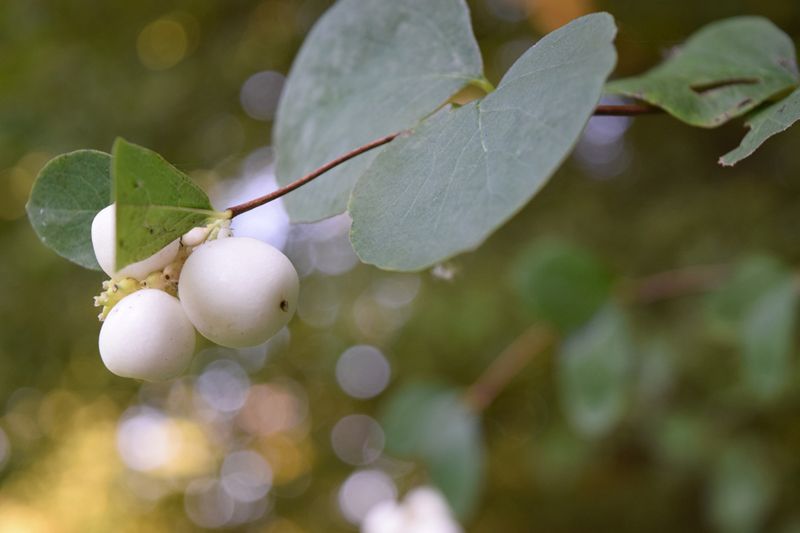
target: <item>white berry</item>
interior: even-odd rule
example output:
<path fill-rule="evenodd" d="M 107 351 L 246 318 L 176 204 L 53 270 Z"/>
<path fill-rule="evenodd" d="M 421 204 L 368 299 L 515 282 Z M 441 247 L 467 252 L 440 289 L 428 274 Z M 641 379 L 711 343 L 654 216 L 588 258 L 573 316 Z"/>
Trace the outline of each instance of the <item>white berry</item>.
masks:
<path fill-rule="evenodd" d="M 195 347 L 195 332 L 178 299 L 160 290 L 154 289 L 143 289 L 128 295 L 115 305 L 104 322 L 99 335 L 99 349 L 103 362 L 110 371 L 120 376 L 158 382 L 169 380 L 180 375 L 190 363 Z"/>
<path fill-rule="evenodd" d="M 150 273 L 162 270 L 166 266 L 174 260 L 179 250 L 180 243 L 177 239 L 149 258 L 129 265 L 118 271 L 115 270 L 116 258 L 116 215 L 115 204 L 112 204 L 99 212 L 93 220 L 91 230 L 92 242 L 95 255 L 100 266 L 114 281 L 130 277 L 139 280 L 144 280 Z"/>
<path fill-rule="evenodd" d="M 232 237 L 208 242 L 195 249 L 187 260 L 182 270 L 178 289 L 181 302 L 190 321 L 204 337 L 220 345 L 237 348 L 257 346 L 273 336 L 287 324 L 295 313 L 299 292 L 299 277 L 289 259 L 277 249 L 261 241 L 246 237 Z"/>

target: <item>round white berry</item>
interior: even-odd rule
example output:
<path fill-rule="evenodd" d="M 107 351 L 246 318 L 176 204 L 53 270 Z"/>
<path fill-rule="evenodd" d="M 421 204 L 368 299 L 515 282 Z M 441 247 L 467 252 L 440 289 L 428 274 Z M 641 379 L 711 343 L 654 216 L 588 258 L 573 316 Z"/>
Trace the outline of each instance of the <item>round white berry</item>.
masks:
<path fill-rule="evenodd" d="M 195 344 L 195 332 L 178 299 L 160 290 L 154 289 L 143 289 L 128 295 L 115 305 L 104 322 L 99 335 L 99 349 L 103 362 L 110 371 L 120 376 L 159 382 L 169 380 L 180 375 L 188 365 L 193 355 Z"/>
<path fill-rule="evenodd" d="M 272 337 L 287 324 L 295 313 L 299 292 L 299 277 L 289 259 L 277 249 L 261 241 L 246 237 L 231 237 L 206 243 L 193 251 L 183 267 L 178 288 L 180 300 L 189 319 L 203 336 L 220 345 L 237 348 L 257 346 Z"/>
<path fill-rule="evenodd" d="M 93 220 L 91 230 L 92 242 L 95 255 L 100 266 L 114 281 L 130 277 L 143 281 L 150 273 L 159 271 L 174 260 L 179 250 L 180 243 L 177 239 L 149 258 L 129 265 L 118 271 L 115 270 L 116 258 L 116 215 L 115 204 L 112 204 L 99 212 Z"/>

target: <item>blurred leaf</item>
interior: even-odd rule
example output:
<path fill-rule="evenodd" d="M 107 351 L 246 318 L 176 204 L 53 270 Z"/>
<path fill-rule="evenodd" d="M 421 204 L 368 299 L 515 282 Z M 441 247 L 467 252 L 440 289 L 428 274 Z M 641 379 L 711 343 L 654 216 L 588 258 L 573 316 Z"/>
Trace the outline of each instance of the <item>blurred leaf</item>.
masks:
<path fill-rule="evenodd" d="M 211 216 L 216 215 L 206 194 L 187 176 L 168 163 L 157 153 L 118 138 L 114 143 L 111 170 L 114 187 L 113 193 L 116 203 L 117 233 L 117 270 L 151 256 L 176 239 Z"/>
<path fill-rule="evenodd" d="M 109 174 L 110 156 L 102 152 L 91 150 L 81 150 L 58 156 L 46 164 L 39 174 L 32 188 L 27 208 L 30 222 L 44 244 L 71 261 L 90 269 L 100 270 L 93 249 L 91 237 L 91 224 L 97 213 L 110 204 L 111 187 Z"/>
<path fill-rule="evenodd" d="M 447 498 L 455 513 L 464 516 L 475 509 L 476 500 L 483 487 L 484 457 L 484 448 L 479 417 L 467 410 L 462 400 L 461 392 L 439 384 L 420 382 L 405 386 L 393 396 L 385 407 L 381 421 L 386 437 L 386 452 L 407 458 L 418 458 L 426 463 L 432 480 Z"/>
<path fill-rule="evenodd" d="M 752 306 L 745 315 L 741 332 L 742 338 L 742 351 L 745 380 L 755 393 L 764 398 L 774 397 L 784 388 L 789 378 L 791 357 L 793 353 L 793 339 L 797 315 L 797 293 L 793 278 L 789 277 L 761 296 Z"/>
<path fill-rule="evenodd" d="M 758 110 L 749 115 L 746 124 L 750 129 L 738 148 L 726 154 L 720 158 L 720 163 L 727 166 L 731 166 L 750 155 L 763 143 L 770 137 L 787 129 L 800 118 L 800 89 L 796 89 L 789 96 L 763 109 Z"/>
<path fill-rule="evenodd" d="M 282 186 L 291 183 L 345 153 L 384 136 L 412 127 L 437 109 L 454 93 L 470 82 L 483 79 L 481 55 L 472 32 L 469 12 L 464 0 L 439 0 L 434 2 L 339 0 L 315 25 L 296 57 L 284 88 L 274 127 L 274 138 L 278 156 L 277 179 Z M 293 222 L 313 222 L 344 212 L 354 184 L 377 154 L 373 150 L 333 169 L 320 178 L 285 197 L 284 204 Z"/>
<path fill-rule="evenodd" d="M 612 282 L 608 273 L 590 252 L 572 243 L 557 241 L 537 242 L 528 249 L 516 263 L 513 272 L 517 293 L 535 318 L 548 320 L 560 328 L 568 331 L 585 323 L 608 299 Z"/>
<path fill-rule="evenodd" d="M 576 431 L 587 437 L 599 437 L 612 430 L 622 415 L 629 392 L 632 357 L 631 339 L 626 319 L 620 310 L 611 303 L 604 307 L 584 326 L 567 337 L 563 345 L 558 361 L 558 373 L 562 402 L 569 422 Z"/>
<path fill-rule="evenodd" d="M 709 458 L 712 441 L 710 434 L 714 433 L 707 421 L 694 414 L 686 412 L 678 412 L 656 421 L 655 430 L 655 444 L 660 455 L 670 468 L 686 466 L 704 466 Z"/>
<path fill-rule="evenodd" d="M 580 438 L 563 426 L 557 426 L 549 431 L 536 442 L 533 449 L 534 475 L 538 484 L 543 491 L 552 492 L 561 492 L 571 489 L 591 459 L 590 448 L 586 441 Z"/>
<path fill-rule="evenodd" d="M 711 293 L 706 297 L 704 304 L 706 315 L 713 329 L 733 339 L 739 339 L 739 333 L 743 318 L 761 296 L 772 288 L 784 282 L 791 273 L 784 265 L 774 258 L 769 256 L 755 256 L 741 261 L 737 266 L 729 283 L 719 291 Z"/>
<path fill-rule="evenodd" d="M 525 205 L 540 189 L 565 159 L 575 145 L 601 96 L 603 85 L 616 60 L 616 53 L 612 43 L 616 30 L 612 17 L 604 12 L 581 18 L 550 34 L 529 50 L 512 66 L 494 92 L 451 112 L 443 111 L 423 123 L 412 132 L 393 141 L 376 158 L 354 188 L 350 204 L 352 219 L 351 242 L 362 261 L 387 269 L 406 271 L 420 270 L 462 252 L 474 249 Z"/>
<path fill-rule="evenodd" d="M 695 126 L 714 127 L 753 109 L 769 98 L 797 86 L 800 81 L 800 74 L 797 70 L 794 44 L 788 36 L 770 21 L 762 17 L 746 16 L 723 20 L 709 24 L 694 34 L 675 54 L 660 65 L 640 76 L 615 81 L 607 85 L 608 92 L 631 96 L 662 108 L 677 118 Z"/>
<path fill-rule="evenodd" d="M 728 448 L 718 460 L 712 480 L 709 514 L 712 521 L 724 533 L 749 533 L 762 530 L 763 526 L 776 495 L 776 488 L 772 474 L 764 460 L 762 450 L 738 446 Z"/>

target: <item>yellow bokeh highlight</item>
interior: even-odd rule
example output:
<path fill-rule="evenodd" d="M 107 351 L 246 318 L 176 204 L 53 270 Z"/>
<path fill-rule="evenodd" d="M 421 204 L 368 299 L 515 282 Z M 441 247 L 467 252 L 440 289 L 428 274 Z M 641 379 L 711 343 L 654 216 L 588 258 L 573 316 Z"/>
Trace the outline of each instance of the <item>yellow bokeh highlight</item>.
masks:
<path fill-rule="evenodd" d="M 137 43 L 137 49 L 140 61 L 147 68 L 158 71 L 166 70 L 174 66 L 182 60 L 187 54 L 189 42 L 187 31 L 181 23 L 171 18 L 163 17 L 147 25 L 140 33 Z"/>
<path fill-rule="evenodd" d="M 593 6 L 591 0 L 518 0 L 522 3 L 526 4 L 530 14 L 530 22 L 533 27 L 545 35 L 565 25 L 575 19 L 596 11 Z"/>
<path fill-rule="evenodd" d="M 25 206 L 37 174 L 51 157 L 44 152 L 35 151 L 26 155 L 12 168 L 0 173 L 0 218 L 8 220 L 14 220 L 21 217 L 25 214 Z"/>

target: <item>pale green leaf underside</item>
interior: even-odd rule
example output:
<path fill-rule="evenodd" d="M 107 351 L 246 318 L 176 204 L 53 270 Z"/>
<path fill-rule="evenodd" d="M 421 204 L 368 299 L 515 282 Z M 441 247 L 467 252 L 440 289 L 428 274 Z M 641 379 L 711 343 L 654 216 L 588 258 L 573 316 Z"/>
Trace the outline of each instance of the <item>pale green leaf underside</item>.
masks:
<path fill-rule="evenodd" d="M 116 270 L 149 257 L 215 213 L 206 194 L 187 176 L 168 163 L 157 153 L 118 138 L 113 147 L 112 172 L 117 219 L 117 261 Z"/>
<path fill-rule="evenodd" d="M 100 270 L 94 254 L 91 237 L 91 224 L 96 214 L 111 203 L 110 197 L 109 154 L 92 150 L 82 150 L 61 155 L 48 162 L 39 174 L 33 186 L 27 208 L 30 222 L 43 243 L 70 261 L 91 269 Z"/>
<path fill-rule="evenodd" d="M 626 319 L 619 309 L 609 304 L 598 312 L 586 325 L 577 330 L 566 339 L 558 359 L 558 371 L 562 401 L 568 420 L 575 430 L 587 437 L 598 437 L 610 431 L 622 416 L 627 398 L 630 373 L 632 362 L 632 351 L 630 334 Z"/>
<path fill-rule="evenodd" d="M 643 75 L 608 83 L 607 90 L 614 93 L 631 96 L 662 108 L 677 118 L 695 126 L 715 127 L 737 116 L 743 115 L 771 97 L 797 86 L 800 81 L 800 75 L 797 69 L 794 44 L 788 36 L 770 21 L 762 17 L 747 16 L 723 20 L 706 26 L 693 35 L 675 55 Z"/>
<path fill-rule="evenodd" d="M 420 270 L 464 251 L 474 249 L 529 201 L 563 162 L 576 143 L 600 98 L 605 80 L 615 65 L 616 53 L 612 43 L 616 30 L 611 15 L 600 13 L 580 18 L 545 37 L 514 64 L 494 92 L 451 112 L 442 111 L 421 124 L 412 132 L 395 140 L 382 151 L 357 183 L 349 207 L 353 223 L 351 242 L 362 261 L 387 269 L 406 271 Z"/>
<path fill-rule="evenodd" d="M 424 461 L 431 479 L 447 498 L 455 513 L 463 517 L 470 514 L 483 485 L 484 465 L 484 449 L 479 417 L 467 410 L 458 391 L 436 383 L 419 382 L 405 386 L 391 398 L 381 418 L 386 437 L 386 451 L 404 458 L 416 458 Z"/>
<path fill-rule="evenodd" d="M 748 118 L 746 124 L 750 130 L 743 139 L 739 147 L 721 157 L 719 162 L 723 165 L 730 166 L 749 156 L 763 143 L 770 137 L 787 129 L 800 118 L 800 89 L 797 89 L 787 97 L 765 108 L 753 112 Z"/>
<path fill-rule="evenodd" d="M 273 136 L 278 155 L 277 178 L 281 186 L 291 183 L 345 153 L 382 137 L 411 127 L 432 113 L 454 93 L 472 81 L 482 79 L 482 60 L 471 27 L 468 9 L 464 0 L 339 0 L 316 24 L 305 41 L 290 71 L 279 106 Z M 375 156 L 375 151 L 362 155 L 334 169 L 283 199 L 293 223 L 317 221 L 345 211 L 353 185 Z"/>

